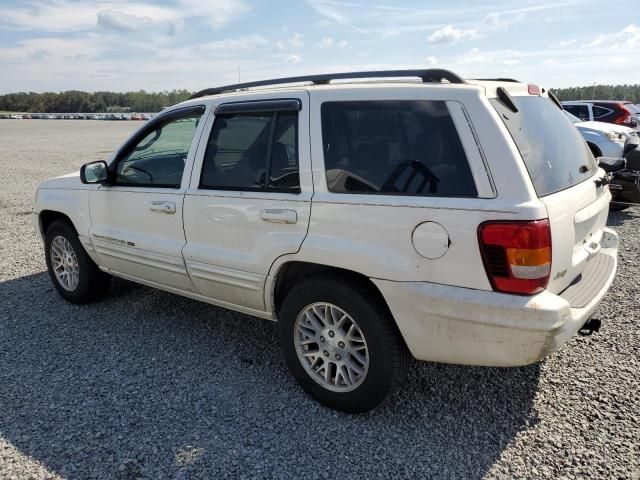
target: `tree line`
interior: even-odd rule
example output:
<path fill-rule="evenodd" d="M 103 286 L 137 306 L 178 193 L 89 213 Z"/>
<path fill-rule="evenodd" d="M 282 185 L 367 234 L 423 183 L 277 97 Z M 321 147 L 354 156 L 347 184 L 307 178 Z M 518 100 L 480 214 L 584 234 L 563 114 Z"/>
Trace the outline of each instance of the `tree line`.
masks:
<path fill-rule="evenodd" d="M 57 93 L 51 92 L 40 93 L 30 92 L 11 93 L 0 95 L 0 111 L 40 113 L 95 113 L 118 112 L 158 112 L 164 108 L 186 100 L 192 93 L 186 90 L 177 90 L 158 92 L 147 92 L 143 90 L 123 93 L 102 91 L 92 93 L 74 90 Z"/>
<path fill-rule="evenodd" d="M 563 88 L 551 89 L 561 101 L 576 100 L 590 100 L 594 99 L 601 100 L 628 100 L 636 103 L 640 102 L 640 84 L 629 85 L 625 84 L 623 85 L 601 85 Z"/>
<path fill-rule="evenodd" d="M 40 113 L 91 113 L 124 112 L 158 112 L 164 108 L 185 100 L 193 93 L 186 90 L 177 90 L 158 92 L 147 92 L 143 90 L 123 93 L 105 91 L 92 93 L 74 90 L 57 93 L 51 92 L 40 93 L 30 92 L 11 93 L 0 95 L 0 111 Z M 640 102 L 640 84 L 632 85 L 601 85 L 552 89 L 560 100 L 589 100 L 594 98 L 604 100 L 630 100 L 634 102 Z"/>

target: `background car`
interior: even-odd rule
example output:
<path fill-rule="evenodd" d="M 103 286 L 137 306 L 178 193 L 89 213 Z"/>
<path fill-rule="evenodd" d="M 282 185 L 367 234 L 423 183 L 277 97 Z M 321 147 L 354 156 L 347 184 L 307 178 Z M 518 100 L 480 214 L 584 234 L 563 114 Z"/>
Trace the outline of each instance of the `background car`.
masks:
<path fill-rule="evenodd" d="M 562 107 L 583 121 L 595 121 L 615 124 L 629 127 L 637 129 L 640 123 L 640 110 L 636 105 L 629 101 L 596 100 L 594 101 L 568 101 L 562 102 Z"/>
<path fill-rule="evenodd" d="M 629 150 L 635 148 L 640 141 L 638 134 L 632 128 L 603 122 L 589 121 L 584 121 L 569 112 L 565 110 L 565 114 L 581 133 L 595 157 L 610 157 L 620 158 Z"/>

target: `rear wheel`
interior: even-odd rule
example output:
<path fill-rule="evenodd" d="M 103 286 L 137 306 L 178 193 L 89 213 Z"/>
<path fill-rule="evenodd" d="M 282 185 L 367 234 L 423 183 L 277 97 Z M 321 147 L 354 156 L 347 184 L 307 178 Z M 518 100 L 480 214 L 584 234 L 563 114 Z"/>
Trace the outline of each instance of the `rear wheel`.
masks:
<path fill-rule="evenodd" d="M 367 286 L 344 280 L 336 276 L 328 275 L 307 280 L 293 288 L 285 298 L 280 311 L 279 328 L 281 344 L 287 364 L 293 375 L 306 392 L 319 401 L 333 408 L 354 413 L 367 411 L 380 404 L 400 381 L 410 360 L 410 355 L 396 328 L 393 320 L 385 304 Z"/>
<path fill-rule="evenodd" d="M 105 293 L 110 283 L 110 277 L 100 270 L 87 254 L 81 244 L 75 231 L 67 221 L 57 220 L 49 226 L 45 235 L 45 255 L 48 271 L 53 285 L 63 298 L 74 303 L 86 303 L 96 299 Z"/>

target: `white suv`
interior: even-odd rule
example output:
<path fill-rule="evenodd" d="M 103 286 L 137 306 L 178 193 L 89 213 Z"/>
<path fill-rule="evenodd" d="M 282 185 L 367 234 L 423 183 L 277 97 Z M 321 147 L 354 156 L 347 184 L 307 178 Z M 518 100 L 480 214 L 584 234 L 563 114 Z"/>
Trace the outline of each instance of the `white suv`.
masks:
<path fill-rule="evenodd" d="M 463 80 L 447 70 L 366 72 L 291 78 L 207 89 L 151 119 L 108 160 L 85 164 L 80 172 L 41 183 L 36 196 L 34 222 L 45 243 L 46 260 L 53 283 L 64 299 L 81 304 L 103 294 L 112 275 L 278 322 L 284 356 L 293 375 L 308 393 L 333 408 L 356 412 L 377 406 L 401 378 L 411 356 L 419 360 L 472 365 L 516 366 L 534 363 L 559 347 L 580 329 L 594 330 L 591 316 L 615 278 L 618 235 L 606 227 L 610 197 L 605 175 L 553 96 L 535 86 L 508 80 Z"/>

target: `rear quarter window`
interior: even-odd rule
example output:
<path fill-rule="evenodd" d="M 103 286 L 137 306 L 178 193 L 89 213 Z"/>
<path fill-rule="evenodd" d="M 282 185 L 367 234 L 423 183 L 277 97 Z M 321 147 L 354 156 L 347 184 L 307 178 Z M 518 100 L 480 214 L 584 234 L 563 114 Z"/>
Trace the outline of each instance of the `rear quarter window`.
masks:
<path fill-rule="evenodd" d="M 513 100 L 519 112 L 510 111 L 499 99 L 489 99 L 509 131 L 521 155 L 538 196 L 542 197 L 571 187 L 593 176 L 597 169 L 597 165 L 586 143 L 578 131 L 562 111 L 546 97 L 532 96 L 513 96 Z"/>
<path fill-rule="evenodd" d="M 365 101 L 323 102 L 321 109 L 323 147 L 328 191 L 339 193 L 427 196 L 452 196 L 477 197 L 477 189 L 460 139 L 445 101 Z"/>

